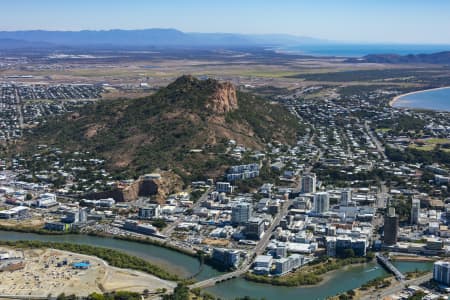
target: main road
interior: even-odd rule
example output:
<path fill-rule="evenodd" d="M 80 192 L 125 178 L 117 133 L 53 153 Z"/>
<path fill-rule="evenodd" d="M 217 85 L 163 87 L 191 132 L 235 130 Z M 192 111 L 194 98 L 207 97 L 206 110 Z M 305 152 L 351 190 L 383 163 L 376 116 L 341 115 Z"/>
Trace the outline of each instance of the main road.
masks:
<path fill-rule="evenodd" d="M 182 216 L 181 218 L 180 216 L 177 220 L 170 224 L 160 232 L 164 235 L 170 236 L 170 235 L 175 229 L 183 220 Z M 212 187 L 209 187 L 202 195 L 194 204 L 192 207 L 193 211 L 194 210 L 200 206 L 203 201 L 207 200 L 209 194 L 212 189 Z"/>
<path fill-rule="evenodd" d="M 364 121 L 364 126 L 367 133 L 371 139 L 373 144 L 374 144 L 378 152 L 381 156 L 383 159 L 387 159 L 387 156 L 386 156 L 384 147 L 383 147 L 381 142 L 378 139 L 373 133 L 367 121 Z"/>
<path fill-rule="evenodd" d="M 263 253 L 270 241 L 271 236 L 273 231 L 279 224 L 282 218 L 286 216 L 288 212 L 289 207 L 292 203 L 291 199 L 284 202 L 280 212 L 276 215 L 268 229 L 264 232 L 263 236 L 253 249 L 249 251 L 246 258 L 237 270 L 198 282 L 193 284 L 188 287 L 192 288 L 203 288 L 214 285 L 219 282 L 233 278 L 238 277 L 246 273 L 250 268 L 253 261 L 254 257 Z"/>

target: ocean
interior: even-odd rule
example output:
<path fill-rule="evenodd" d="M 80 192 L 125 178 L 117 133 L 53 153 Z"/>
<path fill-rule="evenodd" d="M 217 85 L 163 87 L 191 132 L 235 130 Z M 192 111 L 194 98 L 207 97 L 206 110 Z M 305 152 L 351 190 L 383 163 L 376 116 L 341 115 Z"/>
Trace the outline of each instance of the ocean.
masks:
<path fill-rule="evenodd" d="M 450 45 L 435 45 L 391 44 L 337 44 L 331 43 L 329 44 L 309 44 L 287 47 L 279 49 L 278 50 L 283 51 L 307 55 L 320 56 L 356 57 L 361 57 L 370 54 L 396 54 L 400 55 L 417 54 L 427 54 L 445 51 L 450 51 Z"/>
<path fill-rule="evenodd" d="M 446 111 L 450 112 L 450 87 L 447 88 L 428 90 L 404 95 L 399 97 L 393 104 L 394 107 L 403 107 L 421 109 L 433 110 L 442 111 Z"/>

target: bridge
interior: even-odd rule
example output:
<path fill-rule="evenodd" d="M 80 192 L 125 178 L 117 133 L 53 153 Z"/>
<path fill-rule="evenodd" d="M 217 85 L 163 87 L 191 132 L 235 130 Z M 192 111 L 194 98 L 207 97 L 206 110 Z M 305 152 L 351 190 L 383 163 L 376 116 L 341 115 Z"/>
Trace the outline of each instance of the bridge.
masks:
<path fill-rule="evenodd" d="M 381 266 L 382 266 L 389 272 L 395 275 L 396 279 L 399 281 L 403 282 L 405 279 L 405 275 L 402 274 L 386 257 L 377 253 L 376 256 L 377 261 L 379 262 Z"/>

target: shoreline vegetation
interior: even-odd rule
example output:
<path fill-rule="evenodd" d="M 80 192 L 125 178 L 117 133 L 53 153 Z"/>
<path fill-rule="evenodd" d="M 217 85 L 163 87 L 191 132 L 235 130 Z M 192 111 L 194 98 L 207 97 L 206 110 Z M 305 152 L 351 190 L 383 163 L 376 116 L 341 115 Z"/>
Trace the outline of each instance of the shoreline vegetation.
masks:
<path fill-rule="evenodd" d="M 256 275 L 251 273 L 247 273 L 244 275 L 244 279 L 254 282 L 274 285 L 277 286 L 284 286 L 291 287 L 306 286 L 319 285 L 325 282 L 329 279 L 327 275 L 332 272 L 346 266 L 364 264 L 372 261 L 373 257 L 361 257 L 357 258 L 351 258 L 339 259 L 325 258 L 302 267 L 295 271 L 282 276 L 272 276 L 272 277 L 261 275 Z"/>
<path fill-rule="evenodd" d="M 410 92 L 403 94 L 395 96 L 390 102 L 389 100 L 389 105 L 390 107 L 394 107 L 395 102 L 397 102 L 400 98 L 415 94 L 437 90 L 448 89 L 450 89 L 450 86 L 445 86 L 447 87 L 442 87 L 427 89 Z"/>
<path fill-rule="evenodd" d="M 81 245 L 72 243 L 56 242 L 29 241 L 25 240 L 13 241 L 6 241 L 0 240 L 0 245 L 9 247 L 29 249 L 38 248 L 50 248 L 77 253 L 85 255 L 95 256 L 107 262 L 111 266 L 121 268 L 131 269 L 141 271 L 155 276 L 165 280 L 180 282 L 184 281 L 178 275 L 172 274 L 158 266 L 155 265 L 146 260 L 120 251 L 107 248 L 91 246 L 89 245 Z"/>
<path fill-rule="evenodd" d="M 29 233 L 43 235 L 53 235 L 57 236 L 68 235 L 81 235 L 97 237 L 102 238 L 108 238 L 149 245 L 163 248 L 185 255 L 198 259 L 200 264 L 199 269 L 200 271 L 203 264 L 205 264 L 216 269 L 221 270 L 215 263 L 201 252 L 190 251 L 186 249 L 172 245 L 166 241 L 160 241 L 153 238 L 147 237 L 116 236 L 109 234 L 95 232 L 83 233 L 78 232 L 74 231 L 68 232 L 59 232 L 49 231 L 41 228 L 27 227 L 19 227 L 21 228 L 0 225 L 0 231 L 14 232 L 23 233 Z M 187 278 L 192 280 L 193 275 L 192 275 Z M 4 241 L 0 241 L 0 243 Z"/>

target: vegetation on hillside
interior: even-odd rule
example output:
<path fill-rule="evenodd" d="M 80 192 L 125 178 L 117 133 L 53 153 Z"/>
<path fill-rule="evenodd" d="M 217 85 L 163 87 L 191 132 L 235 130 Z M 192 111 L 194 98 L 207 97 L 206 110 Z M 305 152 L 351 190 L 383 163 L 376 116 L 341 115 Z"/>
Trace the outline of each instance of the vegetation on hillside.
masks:
<path fill-rule="evenodd" d="M 206 171 L 219 169 L 230 164 L 230 158 L 224 154 L 229 139 L 234 139 L 247 146 L 258 149 L 263 148 L 266 143 L 273 139 L 289 143 L 294 143 L 299 127 L 296 118 L 280 105 L 246 93 L 237 92 L 238 108 L 221 114 L 207 108 L 208 102 L 220 86 L 216 80 L 199 80 L 190 76 L 183 76 L 151 96 L 139 99 L 128 100 L 100 101 L 95 104 L 86 106 L 69 115 L 50 119 L 43 125 L 30 131 L 27 135 L 26 145 L 50 144 L 69 150 L 89 150 L 106 159 L 109 168 L 118 172 L 124 172 L 135 177 L 146 172 L 150 172 L 157 168 L 173 170 L 185 180 L 204 178 Z M 191 149 L 201 149 L 200 153 L 192 153 Z M 33 153 L 33 148 L 25 147 L 29 153 Z"/>

